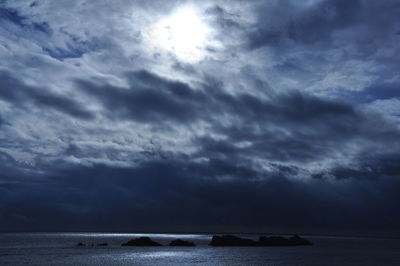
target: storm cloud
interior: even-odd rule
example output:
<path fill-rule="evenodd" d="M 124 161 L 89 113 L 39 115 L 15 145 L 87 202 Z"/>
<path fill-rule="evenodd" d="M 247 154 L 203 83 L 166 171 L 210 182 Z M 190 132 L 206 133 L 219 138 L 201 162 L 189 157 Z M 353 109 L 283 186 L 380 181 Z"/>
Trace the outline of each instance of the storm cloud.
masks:
<path fill-rule="evenodd" d="M 0 1 L 0 216 L 1 230 L 140 231 L 216 231 L 337 233 L 354 234 L 399 234 L 397 209 L 400 199 L 397 192 L 400 185 L 399 70 L 400 25 L 397 16 L 400 7 L 397 1 L 345 0 L 225 1 L 116 1 L 111 5 L 94 1 L 76 0 L 67 2 L 42 0 L 6 1 Z M 182 11 L 198 17 L 198 35 L 204 26 L 206 34 L 192 47 L 188 40 L 173 37 L 173 26 L 158 26 L 178 20 Z"/>

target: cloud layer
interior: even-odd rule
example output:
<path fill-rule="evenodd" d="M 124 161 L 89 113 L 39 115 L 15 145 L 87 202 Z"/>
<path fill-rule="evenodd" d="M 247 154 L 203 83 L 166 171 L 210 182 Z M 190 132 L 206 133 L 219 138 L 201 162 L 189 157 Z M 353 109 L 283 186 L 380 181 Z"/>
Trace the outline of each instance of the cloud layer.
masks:
<path fill-rule="evenodd" d="M 379 2 L 370 0 L 350 1 L 339 0 L 281 1 L 207 1 L 200 4 L 194 1 L 116 1 L 112 4 L 80 0 L 65 2 L 27 1 L 0 1 L 0 221 L 5 230 L 148 230 L 197 231 L 262 230 L 348 233 L 357 227 L 360 234 L 400 233 L 396 227 L 400 221 L 395 208 L 400 202 L 396 192 L 400 185 L 399 74 L 400 25 L 397 16 L 400 6 L 396 1 Z M 189 63 L 153 41 L 149 33 L 156 23 L 183 7 L 194 8 L 211 32 L 206 47 L 196 47 L 204 53 L 201 61 Z"/>

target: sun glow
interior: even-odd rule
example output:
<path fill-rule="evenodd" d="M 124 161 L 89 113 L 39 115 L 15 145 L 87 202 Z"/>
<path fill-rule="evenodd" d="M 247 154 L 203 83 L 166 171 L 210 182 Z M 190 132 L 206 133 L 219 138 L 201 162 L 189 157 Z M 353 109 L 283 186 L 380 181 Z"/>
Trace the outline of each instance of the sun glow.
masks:
<path fill-rule="evenodd" d="M 201 60 L 207 55 L 206 51 L 211 33 L 211 29 L 205 22 L 199 11 L 193 7 L 185 7 L 179 9 L 169 16 L 161 20 L 150 28 L 150 40 L 153 46 L 154 46 L 158 49 L 162 49 L 176 56 L 179 60 L 187 62 L 196 62 Z"/>

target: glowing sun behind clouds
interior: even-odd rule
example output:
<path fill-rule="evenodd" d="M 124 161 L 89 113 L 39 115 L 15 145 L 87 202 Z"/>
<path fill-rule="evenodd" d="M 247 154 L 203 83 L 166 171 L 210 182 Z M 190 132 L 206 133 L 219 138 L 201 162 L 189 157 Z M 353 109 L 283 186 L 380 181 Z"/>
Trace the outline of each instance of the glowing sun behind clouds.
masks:
<path fill-rule="evenodd" d="M 191 6 L 186 6 L 178 9 L 170 15 L 151 26 L 148 32 L 149 36 L 150 45 L 157 50 L 163 50 L 174 55 L 179 60 L 190 63 L 194 63 L 204 59 L 207 54 L 206 49 L 212 42 L 212 29 L 205 22 L 199 10 Z"/>

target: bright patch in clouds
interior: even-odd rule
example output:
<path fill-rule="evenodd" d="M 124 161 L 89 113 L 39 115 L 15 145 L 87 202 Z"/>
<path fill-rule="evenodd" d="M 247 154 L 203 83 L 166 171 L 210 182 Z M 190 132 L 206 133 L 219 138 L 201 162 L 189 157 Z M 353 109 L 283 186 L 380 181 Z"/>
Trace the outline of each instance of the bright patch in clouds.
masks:
<path fill-rule="evenodd" d="M 205 58 L 207 45 L 208 47 L 211 42 L 212 34 L 212 29 L 205 23 L 204 18 L 196 7 L 189 6 L 178 9 L 169 16 L 161 20 L 150 28 L 149 33 L 151 46 L 157 50 L 163 50 L 176 56 L 179 60 L 192 63 L 197 62 Z"/>

